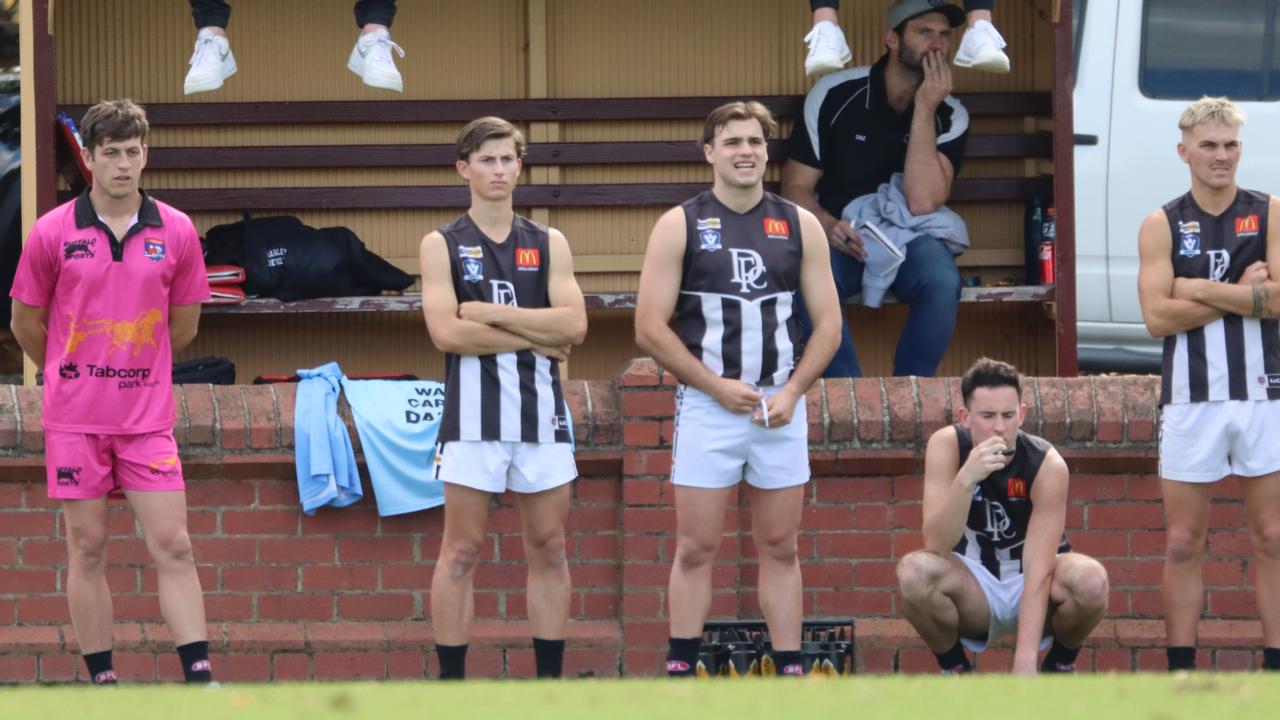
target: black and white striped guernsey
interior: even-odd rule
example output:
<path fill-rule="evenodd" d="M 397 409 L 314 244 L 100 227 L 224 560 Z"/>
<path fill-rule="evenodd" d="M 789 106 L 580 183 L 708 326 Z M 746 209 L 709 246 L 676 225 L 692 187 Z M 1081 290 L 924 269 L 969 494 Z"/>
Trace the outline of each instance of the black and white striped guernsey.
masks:
<path fill-rule="evenodd" d="M 557 361 L 527 350 L 482 356 L 446 354 L 446 397 L 438 441 L 495 441 L 536 443 L 571 442 Z M 549 239 L 547 229 L 517 214 L 510 235 L 502 242 L 494 242 L 481 231 L 467 213 L 441 228 L 448 249 L 453 285 L 458 302 L 481 301 L 530 308 L 549 308 Z"/>
<path fill-rule="evenodd" d="M 1201 327 L 1164 337 L 1160 405 L 1211 401 L 1280 399 L 1280 320 L 1248 318 L 1229 313 Z M 1233 202 L 1221 215 L 1213 216 L 1199 208 L 1190 192 L 1162 206 L 1172 233 L 1172 264 L 1175 277 L 1198 278 L 1235 284 L 1252 262 L 1266 259 L 1269 195 L 1240 188 Z"/>
<path fill-rule="evenodd" d="M 782 386 L 801 356 L 803 343 L 796 305 L 799 290 L 802 242 L 796 205 L 766 191 L 761 202 L 745 213 L 738 213 L 721 203 L 710 190 L 682 203 L 686 221 L 686 240 L 681 287 L 675 313 L 677 333 L 689 351 L 711 370 L 724 377 L 760 386 Z"/>
<path fill-rule="evenodd" d="M 962 536 L 953 551 L 980 563 L 999 580 L 1007 579 L 1022 574 L 1022 556 L 1033 505 L 1031 498 L 1032 486 L 1052 444 L 1042 438 L 1018 431 L 1013 459 L 1007 466 L 992 473 L 975 487 Z M 959 450 L 959 467 L 963 466 L 973 448 L 972 435 L 961 424 L 954 424 Z M 1071 547 L 1064 532 L 1057 553 L 1069 552 Z"/>

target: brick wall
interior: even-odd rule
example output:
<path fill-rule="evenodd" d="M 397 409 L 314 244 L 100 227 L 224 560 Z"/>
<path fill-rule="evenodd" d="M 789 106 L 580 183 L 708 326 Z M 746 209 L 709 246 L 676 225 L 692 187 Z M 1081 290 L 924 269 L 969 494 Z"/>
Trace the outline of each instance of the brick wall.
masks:
<path fill-rule="evenodd" d="M 293 386 L 180 387 L 176 430 L 189 480 L 190 527 L 206 598 L 217 673 L 228 680 L 383 678 L 423 678 L 436 673 L 428 612 L 430 579 L 441 536 L 441 510 L 379 519 L 370 495 L 357 505 L 308 517 L 300 513 L 292 460 Z M 809 487 L 800 546 L 808 616 L 856 616 L 862 672 L 930 671 L 933 660 L 900 616 L 893 574 L 894 559 L 919 546 L 921 449 L 930 432 L 950 422 L 959 401 L 957 380 L 885 378 L 825 382 L 808 394 L 813 481 Z M 635 361 L 613 382 L 566 382 L 574 417 L 580 471 L 569 521 L 569 545 L 574 585 L 567 674 L 654 675 L 665 651 L 665 585 L 674 546 L 669 471 L 674 385 L 649 361 Z M 1163 668 L 1159 586 L 1163 550 L 1162 513 L 1155 471 L 1156 388 L 1154 378 L 1041 378 L 1029 382 L 1027 430 L 1056 442 L 1073 471 L 1067 527 L 1076 549 L 1099 557 L 1112 575 L 1111 611 L 1081 659 L 1098 670 Z M 39 390 L 0 385 L 0 682 L 65 681 L 83 677 L 64 598 L 66 555 L 59 509 L 44 497 Z M 1252 587 L 1253 566 L 1237 484 L 1227 480 L 1213 506 L 1201 664 L 1225 668 L 1254 668 L 1260 636 Z M 491 513 L 489 557 L 476 576 L 476 626 L 468 670 L 478 676 L 532 677 L 518 511 L 504 497 Z M 122 502 L 112 507 L 109 579 L 115 602 L 118 670 L 125 679 L 176 679 L 180 674 L 159 615 L 155 578 L 132 514 Z M 736 505 L 728 513 L 712 608 L 714 617 L 760 617 L 747 509 Z M 1007 642 L 983 656 L 983 666 L 1003 670 L 1011 658 Z"/>

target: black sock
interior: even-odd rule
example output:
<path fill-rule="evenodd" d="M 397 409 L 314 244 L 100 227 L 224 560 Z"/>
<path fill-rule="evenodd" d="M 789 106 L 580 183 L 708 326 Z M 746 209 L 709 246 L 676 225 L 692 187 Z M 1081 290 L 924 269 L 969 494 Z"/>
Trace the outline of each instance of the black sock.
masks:
<path fill-rule="evenodd" d="M 968 672 L 972 670 L 972 666 L 964 651 L 962 644 L 958 640 L 953 647 L 942 653 L 935 653 L 939 666 L 943 671 L 962 672 Z"/>
<path fill-rule="evenodd" d="M 1068 648 L 1064 646 L 1055 638 L 1049 651 L 1041 667 L 1041 673 L 1074 672 L 1074 665 L 1081 648 Z"/>
<path fill-rule="evenodd" d="M 112 650 L 98 652 L 86 654 L 82 656 L 88 670 L 91 682 L 95 684 L 117 684 L 116 674 L 113 668 Z"/>
<path fill-rule="evenodd" d="M 440 666 L 439 678 L 443 680 L 460 680 L 465 678 L 465 661 L 468 648 L 467 644 L 452 646 L 437 644 L 436 650 Z"/>
<path fill-rule="evenodd" d="M 802 651 L 775 651 L 772 653 L 777 676 L 792 676 L 803 677 L 804 673 L 804 661 Z"/>
<path fill-rule="evenodd" d="M 1263 652 L 1264 659 L 1263 662 L 1263 670 L 1274 671 L 1280 670 L 1280 648 L 1272 647 L 1264 647 Z"/>
<path fill-rule="evenodd" d="M 208 641 L 197 641 L 176 647 L 183 667 L 185 682 L 190 683 L 209 683 L 213 681 L 213 676 L 211 670 L 211 665 L 208 659 Z"/>
<path fill-rule="evenodd" d="M 1196 670 L 1196 648 L 1188 646 L 1169 646 L 1166 650 L 1169 671 L 1186 670 Z"/>
<path fill-rule="evenodd" d="M 536 674 L 538 678 L 561 678 L 565 644 L 564 639 L 556 640 L 541 639 L 534 637 L 533 644 L 535 654 Z"/>
<path fill-rule="evenodd" d="M 696 665 L 702 642 L 701 636 L 693 638 L 669 638 L 669 649 L 666 666 L 668 676 L 675 677 L 694 677 L 696 673 Z"/>

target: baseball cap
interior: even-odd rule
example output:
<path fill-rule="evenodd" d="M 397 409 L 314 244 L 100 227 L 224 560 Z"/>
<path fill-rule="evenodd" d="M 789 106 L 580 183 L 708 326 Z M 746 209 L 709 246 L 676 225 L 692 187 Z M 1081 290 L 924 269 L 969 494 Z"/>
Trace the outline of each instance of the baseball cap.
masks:
<path fill-rule="evenodd" d="M 966 13 L 959 7 L 948 3 L 943 0 L 898 0 L 889 9 L 885 25 L 890 28 L 896 28 L 908 20 L 920 15 L 931 12 L 939 12 L 946 16 L 952 28 L 957 27 L 966 23 Z"/>

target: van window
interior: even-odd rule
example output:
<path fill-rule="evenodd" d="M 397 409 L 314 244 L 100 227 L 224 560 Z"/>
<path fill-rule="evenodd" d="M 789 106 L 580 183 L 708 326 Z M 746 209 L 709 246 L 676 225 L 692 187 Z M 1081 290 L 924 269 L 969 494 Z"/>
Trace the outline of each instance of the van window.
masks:
<path fill-rule="evenodd" d="M 1276 43 L 1279 0 L 1231 0 L 1229 13 L 1225 11 L 1222 3 L 1199 0 L 1146 0 L 1144 8 L 1139 86 L 1144 95 L 1154 98 L 1196 99 L 1204 95 L 1227 96 L 1237 100 L 1280 99 L 1280 49 Z"/>
<path fill-rule="evenodd" d="M 1072 4 L 1072 15 L 1071 19 L 1072 25 L 1073 59 L 1073 77 L 1078 77 L 1078 71 L 1081 53 L 1081 29 L 1084 24 L 1084 18 L 1087 6 L 1087 0 L 1075 0 Z"/>

